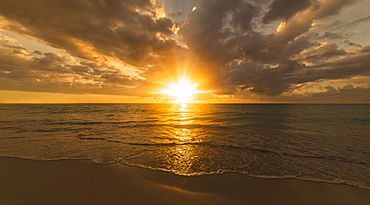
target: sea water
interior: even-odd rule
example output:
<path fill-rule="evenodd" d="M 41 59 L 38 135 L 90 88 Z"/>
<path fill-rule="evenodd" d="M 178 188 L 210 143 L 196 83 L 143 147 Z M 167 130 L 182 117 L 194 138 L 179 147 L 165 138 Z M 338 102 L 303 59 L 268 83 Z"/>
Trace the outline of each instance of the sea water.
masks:
<path fill-rule="evenodd" d="M 363 188 L 370 189 L 370 105 L 298 105 L 266 104 L 49 104 L 0 104 L 0 156 L 37 160 L 88 159 L 98 164 L 122 163 L 127 165 L 165 171 L 186 176 L 193 176 L 233 172 L 261 178 L 292 178 L 304 180 L 347 184 Z"/>

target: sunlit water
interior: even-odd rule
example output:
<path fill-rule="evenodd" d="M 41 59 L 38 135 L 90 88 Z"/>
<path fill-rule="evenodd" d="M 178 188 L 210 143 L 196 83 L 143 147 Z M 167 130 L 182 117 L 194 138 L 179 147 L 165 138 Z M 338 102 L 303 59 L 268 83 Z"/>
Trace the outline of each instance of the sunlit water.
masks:
<path fill-rule="evenodd" d="M 224 104 L 76 104 L 54 105 L 10 105 L 2 104 L 0 108 L 0 156 L 7 156 L 38 160 L 87 159 L 99 164 L 119 163 L 156 170 L 162 170 L 188 176 L 234 172 L 262 178 L 294 178 L 306 180 L 348 184 L 370 189 L 370 105 L 252 105 L 242 104 L 238 105 Z"/>

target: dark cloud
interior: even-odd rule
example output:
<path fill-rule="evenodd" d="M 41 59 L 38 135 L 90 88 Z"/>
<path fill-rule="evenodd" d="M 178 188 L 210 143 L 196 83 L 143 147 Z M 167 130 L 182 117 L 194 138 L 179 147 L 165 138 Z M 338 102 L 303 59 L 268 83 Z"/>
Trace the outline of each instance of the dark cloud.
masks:
<path fill-rule="evenodd" d="M 337 61 L 320 64 L 313 66 L 309 67 L 304 76 L 300 76 L 301 82 L 311 82 L 320 79 L 339 79 L 348 78 L 354 76 L 366 76 L 370 75 L 370 67 L 369 69 L 370 61 L 370 52 L 368 52 L 360 55 L 350 56 L 341 60 L 337 60 Z"/>
<path fill-rule="evenodd" d="M 342 39 L 345 37 L 341 35 L 336 33 L 329 32 L 325 32 L 324 35 L 316 37 L 318 38 L 316 39 L 326 39 L 331 40 Z"/>
<path fill-rule="evenodd" d="M 348 40 L 343 41 L 350 46 L 352 46 L 360 48 L 363 47 L 359 44 L 355 43 Z"/>
<path fill-rule="evenodd" d="M 329 86 L 325 87 L 325 91 L 324 92 L 312 93 L 307 93 L 305 97 L 318 102 L 335 102 L 339 103 L 343 102 L 348 103 L 365 102 L 369 102 L 370 100 L 370 86 L 364 87 L 355 87 L 351 84 L 347 84 L 349 85 L 344 86 L 341 88 L 335 88 L 331 86 Z"/>
<path fill-rule="evenodd" d="M 298 12 L 306 9 L 311 6 L 311 0 L 299 0 L 301 1 L 293 0 L 275 0 L 270 4 L 268 12 L 265 15 L 263 19 L 263 23 L 268 23 L 272 21 L 279 20 L 286 20 L 297 13 Z"/>
<path fill-rule="evenodd" d="M 229 78 L 229 82 L 235 84 L 235 83 L 239 84 L 239 90 L 247 89 L 251 92 L 259 94 L 262 94 L 274 96 L 279 95 L 292 89 L 291 84 L 295 83 L 296 80 L 294 76 L 294 72 L 298 70 L 303 66 L 294 61 L 288 61 L 282 62 L 277 67 L 265 66 L 261 67 L 261 64 L 252 63 L 240 64 L 240 68 L 238 68 L 231 70 Z"/>
<path fill-rule="evenodd" d="M 179 32 L 191 50 L 210 63 L 206 73 L 218 73 L 213 79 L 213 85 L 218 85 L 222 82 L 222 93 L 232 92 L 235 87 L 243 88 L 256 93 L 270 95 L 279 95 L 292 89 L 292 85 L 300 81 L 298 74 L 304 66 L 301 62 L 295 61 L 301 59 L 295 57 L 305 50 L 317 44 L 311 41 L 314 37 L 307 33 L 314 21 L 338 13 L 342 8 L 351 3 L 351 1 L 342 1 L 337 4 L 331 1 L 327 1 L 320 5 L 316 2 L 307 1 L 296 3 L 288 8 L 292 11 L 284 16 L 277 11 L 279 7 L 277 2 L 287 6 L 291 1 L 275 1 L 270 5 L 269 10 L 266 14 L 264 21 L 290 17 L 278 32 L 271 34 L 263 34 L 254 30 L 253 22 L 258 20 L 258 16 L 261 10 L 257 5 L 235 0 L 226 5 L 225 1 L 204 1 L 200 8 L 190 14 L 188 20 Z M 336 57 L 345 56 L 346 52 L 342 49 L 335 47 L 314 55 L 307 56 L 306 60 L 319 62 Z M 238 18 L 238 8 L 241 3 L 245 5 L 243 13 L 252 14 L 244 18 Z M 305 16 L 293 16 L 296 12 L 307 9 Z M 245 26 L 241 27 L 231 23 L 238 19 L 239 24 Z"/>
<path fill-rule="evenodd" d="M 348 53 L 343 49 L 338 49 L 338 45 L 335 43 L 330 43 L 324 42 L 315 48 L 303 53 L 302 53 L 301 57 L 302 57 L 301 61 L 312 63 L 321 63 L 326 61 L 327 60 L 332 58 L 345 56 Z"/>
<path fill-rule="evenodd" d="M 327 86 L 320 91 L 314 92 L 307 92 L 300 94 L 284 95 L 273 97 L 266 97 L 259 100 L 264 100 L 272 102 L 276 101 L 277 102 L 281 102 L 292 103 L 296 102 L 315 103 L 363 103 L 370 102 L 370 85 L 364 86 L 355 86 L 351 84 L 344 85 L 346 86 L 336 88 L 331 86 Z M 243 92 L 242 95 L 236 97 L 244 97 L 245 95 Z"/>
<path fill-rule="evenodd" d="M 331 80 L 349 78 L 356 76 L 370 76 L 370 53 L 365 49 L 358 50 L 361 54 L 353 55 L 344 51 L 342 48 L 338 50 L 336 44 L 327 44 L 311 51 L 305 60 L 312 60 L 316 62 L 326 62 L 322 59 L 327 59 L 340 56 L 347 56 L 343 59 L 332 62 L 318 64 L 314 66 L 306 66 L 295 61 L 289 61 L 282 63 L 277 67 L 265 66 L 261 66 L 261 64 L 248 62 L 237 65 L 228 73 L 230 83 L 237 84 L 239 85 L 239 90 L 248 90 L 248 92 L 257 93 L 261 93 L 273 96 L 279 95 L 285 92 L 289 92 L 295 89 L 295 85 L 310 82 L 315 82 L 321 80 Z"/>

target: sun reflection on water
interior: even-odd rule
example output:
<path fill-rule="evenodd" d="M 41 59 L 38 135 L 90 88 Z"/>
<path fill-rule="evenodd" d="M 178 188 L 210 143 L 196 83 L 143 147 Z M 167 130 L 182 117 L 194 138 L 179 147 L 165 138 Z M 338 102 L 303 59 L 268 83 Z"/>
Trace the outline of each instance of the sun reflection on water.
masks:
<path fill-rule="evenodd" d="M 145 134 L 149 132 L 152 133 L 152 137 L 148 138 L 151 145 L 147 147 L 143 146 L 143 151 L 125 159 L 126 162 L 132 165 L 147 167 L 158 170 L 168 171 L 179 175 L 188 176 L 201 175 L 207 173 L 216 173 L 225 170 L 231 170 L 235 168 L 244 167 L 253 160 L 253 155 L 250 155 L 247 150 L 241 149 L 237 149 L 235 153 L 228 153 L 230 147 L 218 146 L 219 142 L 218 132 L 213 129 L 215 123 L 206 106 L 202 104 L 182 103 L 168 104 L 158 105 L 157 110 L 149 115 L 153 122 L 153 126 L 147 127 L 152 130 L 145 130 Z"/>
<path fill-rule="evenodd" d="M 187 112 L 188 110 L 188 104 L 186 103 L 181 103 L 180 106 L 180 111 L 183 112 Z"/>
<path fill-rule="evenodd" d="M 177 174 L 184 175 L 188 175 L 192 173 L 196 172 L 195 165 L 196 164 L 198 164 L 198 157 L 197 153 L 199 152 L 196 148 L 196 146 L 188 145 L 183 145 L 181 146 L 177 146 L 172 149 L 168 150 L 173 153 L 169 153 L 173 155 L 171 162 L 171 163 L 173 167 L 173 171 Z"/>
<path fill-rule="evenodd" d="M 191 120 L 191 114 L 188 110 L 188 105 L 185 103 L 181 103 L 179 109 L 179 114 L 176 119 L 180 124 L 185 125 L 191 123 L 190 118 Z"/>
<path fill-rule="evenodd" d="M 155 149 L 150 148 L 134 156 L 124 159 L 129 163 L 139 166 L 143 166 L 161 170 L 163 170 L 186 176 L 199 174 L 203 172 L 208 172 L 213 162 L 212 158 L 208 153 L 209 147 L 204 145 L 208 144 L 209 138 L 209 133 L 206 129 L 210 119 L 201 118 L 204 113 L 204 109 L 202 105 L 187 103 L 175 103 L 171 104 L 158 105 L 158 111 L 152 113 L 149 117 L 157 120 L 152 122 L 155 126 L 148 127 L 153 129 L 148 132 L 152 132 L 157 137 L 152 137 L 148 139 Z M 147 133 L 148 129 L 144 132 Z"/>
<path fill-rule="evenodd" d="M 186 175 L 190 173 L 194 172 L 193 167 L 197 162 L 198 158 L 196 146 L 192 145 L 193 143 L 196 144 L 202 142 L 203 134 L 196 129 L 197 128 L 187 127 L 198 123 L 193 120 L 195 117 L 195 112 L 188 107 L 190 106 L 186 103 L 176 104 L 177 111 L 177 115 L 174 116 L 173 121 L 176 125 L 180 125 L 180 127 L 174 126 L 173 129 L 173 139 L 175 139 L 177 145 L 166 150 L 165 157 L 166 155 L 166 160 L 169 164 L 171 170 L 177 174 Z"/>
<path fill-rule="evenodd" d="M 171 119 L 169 119 L 173 125 L 172 130 L 173 135 L 173 139 L 176 139 L 176 144 L 191 143 L 197 143 L 201 142 L 201 132 L 197 129 L 191 126 L 199 123 L 194 120 L 195 116 L 195 112 L 188 107 L 190 106 L 186 103 L 181 103 L 183 104 L 175 104 L 174 110 L 174 114 Z"/>

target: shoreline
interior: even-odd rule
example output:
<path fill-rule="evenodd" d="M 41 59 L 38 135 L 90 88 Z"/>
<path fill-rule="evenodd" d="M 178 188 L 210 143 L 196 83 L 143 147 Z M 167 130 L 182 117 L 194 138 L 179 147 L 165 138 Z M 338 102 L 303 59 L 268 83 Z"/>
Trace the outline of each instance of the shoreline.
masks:
<path fill-rule="evenodd" d="M 0 204 L 123 204 L 165 204 L 360 204 L 370 204 L 370 190 L 343 184 L 334 184 L 323 182 L 314 182 L 295 179 L 264 179 L 252 177 L 236 173 L 225 173 L 217 175 L 194 176 L 190 177 L 177 175 L 162 171 L 158 171 L 124 165 L 120 163 L 107 165 L 97 165 L 88 160 L 33 161 L 25 159 L 6 157 L 0 157 Z"/>

